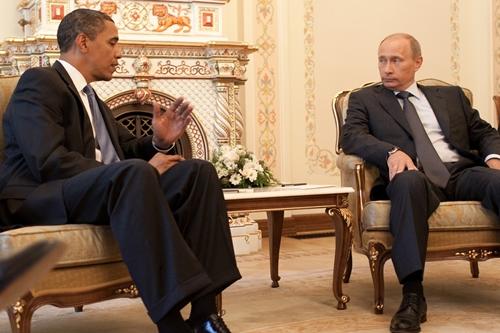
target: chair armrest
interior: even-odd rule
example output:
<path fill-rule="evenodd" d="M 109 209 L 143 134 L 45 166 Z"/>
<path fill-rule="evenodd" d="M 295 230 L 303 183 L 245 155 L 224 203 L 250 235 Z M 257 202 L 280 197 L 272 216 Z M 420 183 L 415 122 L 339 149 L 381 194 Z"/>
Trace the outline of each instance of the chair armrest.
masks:
<path fill-rule="evenodd" d="M 361 247 L 361 236 L 364 229 L 361 220 L 364 205 L 369 200 L 371 188 L 379 175 L 378 169 L 370 164 L 365 163 L 365 161 L 356 155 L 348 155 L 341 152 L 340 153 L 337 158 L 337 165 L 341 172 L 341 182 L 342 186 L 346 186 L 354 188 L 355 192 L 349 196 L 349 205 L 353 214 L 353 233 L 354 243 L 356 247 Z"/>
<path fill-rule="evenodd" d="M 350 170 L 354 171 L 355 170 L 357 165 L 362 164 L 364 164 L 364 160 L 361 158 L 355 155 L 349 155 L 342 152 L 341 152 L 338 157 L 337 162 L 337 166 L 342 170 Z"/>

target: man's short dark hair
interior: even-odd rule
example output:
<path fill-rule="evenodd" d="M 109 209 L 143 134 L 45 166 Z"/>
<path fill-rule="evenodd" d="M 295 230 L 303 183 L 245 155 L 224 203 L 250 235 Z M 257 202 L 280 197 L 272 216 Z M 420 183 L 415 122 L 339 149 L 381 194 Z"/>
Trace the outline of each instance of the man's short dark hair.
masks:
<path fill-rule="evenodd" d="M 394 38 L 402 38 L 407 39 L 410 43 L 410 47 L 412 51 L 412 54 L 414 59 L 421 56 L 421 47 L 419 42 L 412 35 L 405 33 L 395 33 L 386 37 L 381 41 L 379 45 L 380 45 L 386 41 L 386 40 Z"/>
<path fill-rule="evenodd" d="M 92 40 L 96 39 L 97 34 L 104 30 L 105 21 L 109 21 L 114 22 L 111 17 L 106 14 L 99 11 L 88 9 L 76 9 L 65 16 L 58 27 L 57 36 L 58 45 L 61 53 L 67 52 L 72 46 L 78 34 L 83 33 Z"/>

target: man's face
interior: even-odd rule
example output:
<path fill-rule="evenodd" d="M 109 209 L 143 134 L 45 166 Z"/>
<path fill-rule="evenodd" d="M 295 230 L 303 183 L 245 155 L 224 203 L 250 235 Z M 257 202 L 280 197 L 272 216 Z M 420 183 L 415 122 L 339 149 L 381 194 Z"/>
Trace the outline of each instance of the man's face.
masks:
<path fill-rule="evenodd" d="M 378 64 L 379 72 L 383 85 L 388 89 L 400 91 L 406 90 L 415 80 L 415 75 L 422 63 L 422 56 L 414 57 L 414 56 L 408 39 L 401 37 L 394 37 L 386 40 L 379 46 L 378 55 Z"/>
<path fill-rule="evenodd" d="M 114 23 L 110 21 L 104 21 L 105 23 L 104 29 L 98 33 L 94 40 L 87 39 L 86 43 L 87 47 L 85 55 L 85 60 L 88 70 L 88 76 L 87 80 L 94 81 L 104 80 L 108 81 L 112 79 L 112 75 L 118 65 L 118 61 L 121 57 L 121 49 L 118 45 L 118 31 Z"/>

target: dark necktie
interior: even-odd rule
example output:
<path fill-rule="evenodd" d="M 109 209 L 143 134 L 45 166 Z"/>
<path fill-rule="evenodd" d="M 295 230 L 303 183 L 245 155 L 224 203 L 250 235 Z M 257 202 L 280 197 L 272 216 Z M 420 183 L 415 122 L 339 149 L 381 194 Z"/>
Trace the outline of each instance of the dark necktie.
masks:
<path fill-rule="evenodd" d="M 425 173 L 431 182 L 440 187 L 445 188 L 448 182 L 450 175 L 448 170 L 438 155 L 425 130 L 413 104 L 409 101 L 409 97 L 413 95 L 405 90 L 397 94 L 397 97 L 403 100 L 403 110 L 410 127 L 414 139 L 417 155 Z"/>
<path fill-rule="evenodd" d="M 101 152 L 101 158 L 103 163 L 108 164 L 119 161 L 120 160 L 111 140 L 97 102 L 96 98 L 95 93 L 91 86 L 88 85 L 84 87 L 83 91 L 87 96 L 89 103 L 93 119 L 93 123 L 95 131 L 96 139 L 99 148 Z"/>

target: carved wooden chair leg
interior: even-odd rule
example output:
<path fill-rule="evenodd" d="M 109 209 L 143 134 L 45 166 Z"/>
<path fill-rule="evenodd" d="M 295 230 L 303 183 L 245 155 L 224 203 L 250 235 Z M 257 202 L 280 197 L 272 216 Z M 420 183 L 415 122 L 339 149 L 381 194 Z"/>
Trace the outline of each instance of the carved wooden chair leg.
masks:
<path fill-rule="evenodd" d="M 344 283 L 348 283 L 349 282 L 352 270 L 353 263 L 352 254 L 352 248 L 349 252 L 346 267 L 345 272 L 343 277 L 343 281 Z"/>
<path fill-rule="evenodd" d="M 81 306 L 75 306 L 74 308 L 75 312 L 80 313 L 78 312 L 83 312 L 83 305 L 79 305 Z"/>
<path fill-rule="evenodd" d="M 472 259 L 470 260 L 469 261 L 470 265 L 470 269 L 472 277 L 474 278 L 478 278 L 479 276 L 479 272 L 478 261 L 473 259 Z"/>
<path fill-rule="evenodd" d="M 369 247 L 369 253 L 368 255 L 374 288 L 374 314 L 382 314 L 384 310 L 384 265 L 390 256 L 390 252 L 387 251 L 384 246 L 378 243 L 374 244 L 372 243 Z"/>
<path fill-rule="evenodd" d="M 11 333 L 31 333 L 31 321 L 33 313 L 36 310 L 32 307 L 33 303 L 33 298 L 31 294 L 29 294 L 18 300 L 15 304 L 7 309 L 7 312 L 9 317 L 11 328 Z"/>

